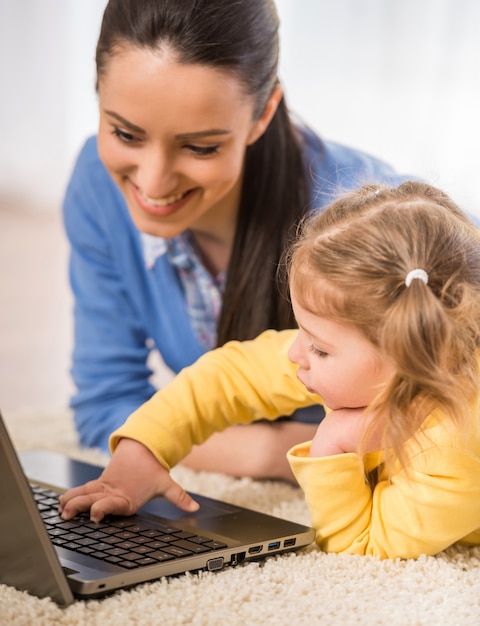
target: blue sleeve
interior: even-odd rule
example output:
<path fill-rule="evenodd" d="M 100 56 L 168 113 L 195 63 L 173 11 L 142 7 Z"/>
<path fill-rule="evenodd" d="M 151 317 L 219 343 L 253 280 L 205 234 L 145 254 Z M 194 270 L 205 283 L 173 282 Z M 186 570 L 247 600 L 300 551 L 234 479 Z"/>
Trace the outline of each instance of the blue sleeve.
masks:
<path fill-rule="evenodd" d="M 340 194 L 360 187 L 365 184 L 386 184 L 392 186 L 396 186 L 407 180 L 418 180 L 417 176 L 401 174 L 397 173 L 389 164 L 371 155 L 353 148 L 322 139 L 311 130 L 301 126 L 300 130 L 304 144 L 305 160 L 311 196 L 311 210 L 321 210 L 325 208 Z"/>
<path fill-rule="evenodd" d="M 310 129 L 304 126 L 299 128 L 304 143 L 305 159 L 310 190 L 310 210 L 314 211 L 323 210 L 340 194 L 360 187 L 365 184 L 383 184 L 394 187 L 408 180 L 421 181 L 420 177 L 410 174 L 398 173 L 387 163 L 371 155 L 353 148 L 322 139 Z M 480 226 L 480 220 L 477 216 L 465 211 L 466 215 L 475 225 Z"/>
<path fill-rule="evenodd" d="M 130 414 L 152 395 L 154 389 L 148 380 L 151 373 L 146 364 L 149 350 L 141 314 L 125 286 L 127 280 L 134 281 L 135 260 L 139 255 L 139 243 L 135 231 L 128 223 L 129 217 L 123 205 L 123 199 L 98 158 L 95 140 L 89 140 L 80 155 L 67 189 L 64 204 L 64 224 L 70 243 L 70 278 L 74 299 L 74 343 L 72 375 L 78 391 L 71 401 L 76 425 L 82 444 L 108 450 L 108 438 L 111 432 L 120 426 Z M 124 252 L 124 259 L 118 258 L 120 249 Z M 126 263 L 126 258 L 130 258 L 131 266 Z"/>

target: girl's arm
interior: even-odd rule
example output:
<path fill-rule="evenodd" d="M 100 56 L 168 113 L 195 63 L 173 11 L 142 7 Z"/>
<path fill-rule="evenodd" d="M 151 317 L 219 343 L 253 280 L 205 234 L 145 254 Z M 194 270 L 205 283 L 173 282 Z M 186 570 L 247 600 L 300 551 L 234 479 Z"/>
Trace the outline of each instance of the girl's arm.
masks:
<path fill-rule="evenodd" d="M 297 408 L 319 403 L 319 397 L 308 393 L 296 376 L 296 367 L 289 360 L 287 354 L 297 330 L 279 332 L 267 331 L 254 340 L 243 342 L 231 342 L 204 355 L 193 365 L 185 369 L 166 387 L 158 392 L 129 417 L 126 423 L 111 438 L 112 460 L 99 479 L 68 492 L 61 498 L 63 515 L 68 518 L 93 506 L 92 513 L 96 520 L 108 513 L 132 513 L 151 497 L 162 495 L 181 508 L 194 505 L 185 493 L 168 475 L 169 469 L 187 455 L 193 445 L 202 443 L 214 432 L 223 430 L 232 424 L 249 423 L 259 419 L 272 419 L 292 413 Z"/>
<path fill-rule="evenodd" d="M 415 558 L 422 554 L 434 555 L 480 528 L 480 439 L 473 436 L 467 444 L 460 445 L 454 438 L 454 434 L 438 423 L 418 436 L 418 441 L 407 443 L 407 452 L 410 462 L 407 472 L 397 465 L 389 477 L 382 464 L 384 454 L 372 452 L 366 456 L 365 463 L 354 451 L 319 457 L 310 457 L 310 444 L 303 444 L 292 449 L 287 456 L 295 476 L 306 495 L 306 500 L 311 512 L 312 525 L 317 529 L 317 544 L 326 551 L 373 555 L 382 558 Z M 379 473 L 372 486 L 365 480 L 365 472 L 376 469 Z"/>
<path fill-rule="evenodd" d="M 187 455 L 194 444 L 202 444 L 212 433 L 222 431 L 232 425 L 249 423 L 262 419 L 273 420 L 283 415 L 290 415 L 295 409 L 321 403 L 320 397 L 308 392 L 296 377 L 297 366 L 288 360 L 288 350 L 296 334 L 296 330 L 277 331 L 269 330 L 253 340 L 244 342 L 232 341 L 223 346 L 204 355 L 193 365 L 183 369 L 165 389 L 159 391 L 130 416 L 126 423 L 112 435 L 110 442 L 113 451 L 116 447 L 120 438 L 127 437 L 143 443 L 165 467 L 171 468 Z"/>
<path fill-rule="evenodd" d="M 364 407 L 354 409 L 339 409 L 330 411 L 320 424 L 311 445 L 310 456 L 315 457 L 321 457 L 350 452 L 357 452 L 362 444 L 366 452 L 378 450 L 381 446 L 381 426 L 376 426 L 369 435 L 368 441 L 362 442 L 364 435 L 370 427 L 373 415 L 364 413 Z"/>

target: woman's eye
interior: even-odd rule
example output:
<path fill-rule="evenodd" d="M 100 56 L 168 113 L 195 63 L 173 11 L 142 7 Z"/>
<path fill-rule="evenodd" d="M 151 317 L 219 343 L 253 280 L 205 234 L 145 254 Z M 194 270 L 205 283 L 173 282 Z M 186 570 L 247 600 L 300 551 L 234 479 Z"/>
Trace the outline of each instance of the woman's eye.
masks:
<path fill-rule="evenodd" d="M 320 357 L 324 357 L 328 356 L 328 353 L 325 352 L 320 350 L 313 345 L 308 346 L 308 350 L 314 354 L 316 356 Z"/>
<path fill-rule="evenodd" d="M 218 153 L 219 144 L 215 144 L 217 145 L 208 146 L 188 145 L 184 146 L 189 150 L 195 154 L 199 156 L 207 156 Z"/>
<path fill-rule="evenodd" d="M 114 127 L 113 131 L 112 131 L 115 136 L 119 138 L 121 142 L 128 143 L 132 143 L 136 140 L 135 136 L 130 133 L 124 131 L 117 127 Z"/>

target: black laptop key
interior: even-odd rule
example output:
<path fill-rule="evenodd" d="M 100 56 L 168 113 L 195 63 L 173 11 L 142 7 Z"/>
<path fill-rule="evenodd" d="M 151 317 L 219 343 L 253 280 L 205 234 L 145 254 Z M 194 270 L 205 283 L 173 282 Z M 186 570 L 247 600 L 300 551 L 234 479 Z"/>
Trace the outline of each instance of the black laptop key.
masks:
<path fill-rule="evenodd" d="M 120 538 L 114 535 L 106 535 L 106 536 L 102 541 L 111 545 L 114 546 L 124 541 Z"/>
<path fill-rule="evenodd" d="M 171 554 L 169 554 L 160 550 L 160 551 L 151 552 L 150 557 L 155 559 L 158 562 L 162 562 L 172 560 L 176 557 L 175 556 Z"/>
<path fill-rule="evenodd" d="M 126 569 L 134 569 L 140 566 L 139 565 L 139 564 L 133 561 L 129 561 L 125 560 L 117 563 L 116 564 Z"/>
<path fill-rule="evenodd" d="M 156 560 L 150 557 L 144 557 L 140 559 L 137 562 L 139 566 L 144 566 L 156 564 L 157 562 Z"/>
<path fill-rule="evenodd" d="M 107 562 L 114 564 L 118 564 L 122 561 L 121 557 L 118 556 L 108 555 L 108 553 L 104 560 Z"/>
<path fill-rule="evenodd" d="M 205 545 L 200 543 L 196 543 L 184 540 L 175 543 L 174 545 L 187 550 L 191 553 L 195 553 L 198 554 L 210 551 L 212 549 Z"/>
<path fill-rule="evenodd" d="M 149 544 L 151 542 L 151 538 L 143 536 L 144 535 L 140 535 L 132 538 L 132 542 L 133 542 L 139 545 L 145 544 Z M 116 537 L 114 536 L 113 538 L 115 539 Z"/>
<path fill-rule="evenodd" d="M 95 530 L 85 533 L 86 535 L 87 536 L 93 539 L 98 540 L 104 541 L 108 536 L 108 534 L 98 530 Z"/>
<path fill-rule="evenodd" d="M 191 552 L 193 551 L 171 544 L 165 548 L 164 547 L 164 551 L 176 557 L 181 557 L 188 556 L 194 553 Z"/>
<path fill-rule="evenodd" d="M 63 548 L 68 549 L 74 551 L 78 551 L 79 548 L 81 548 L 80 544 L 70 541 L 65 541 L 62 545 Z"/>
<path fill-rule="evenodd" d="M 99 550 L 95 550 L 94 552 L 90 553 L 89 557 L 90 556 L 92 556 L 101 560 L 105 560 L 105 559 L 107 556 L 107 554 Z"/>
<path fill-rule="evenodd" d="M 151 549 L 144 545 L 140 545 L 138 543 L 135 548 L 134 546 L 132 549 L 135 553 L 140 554 L 149 554 L 151 553 Z"/>
<path fill-rule="evenodd" d="M 113 548 L 108 548 L 106 551 L 108 555 L 113 556 L 118 556 L 126 554 L 127 550 L 117 547 Z"/>
<path fill-rule="evenodd" d="M 194 533 L 187 531 L 178 531 L 174 533 L 174 534 L 177 539 L 189 539 L 193 537 L 195 537 L 195 533 Z"/>
<path fill-rule="evenodd" d="M 162 549 L 168 545 L 168 543 L 158 540 L 154 541 L 151 541 L 147 544 L 150 549 L 155 550 Z"/>
<path fill-rule="evenodd" d="M 122 555 L 122 559 L 135 562 L 139 561 L 141 558 L 142 557 L 138 554 L 134 552 L 126 552 Z"/>

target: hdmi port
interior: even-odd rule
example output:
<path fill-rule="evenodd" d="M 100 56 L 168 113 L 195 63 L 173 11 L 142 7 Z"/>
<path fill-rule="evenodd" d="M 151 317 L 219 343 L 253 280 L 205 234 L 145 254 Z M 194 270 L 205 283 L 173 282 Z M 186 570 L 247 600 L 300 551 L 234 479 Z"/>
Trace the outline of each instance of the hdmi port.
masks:
<path fill-rule="evenodd" d="M 256 554 L 262 551 L 262 546 L 260 545 L 257 546 L 254 546 L 249 548 L 248 552 L 250 553 L 248 554 Z"/>

